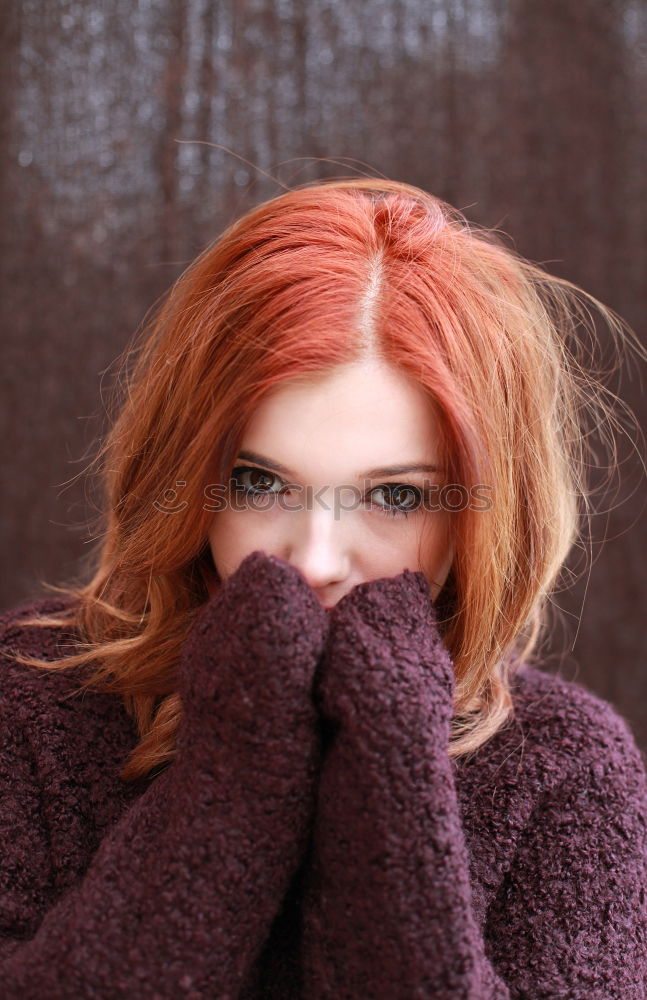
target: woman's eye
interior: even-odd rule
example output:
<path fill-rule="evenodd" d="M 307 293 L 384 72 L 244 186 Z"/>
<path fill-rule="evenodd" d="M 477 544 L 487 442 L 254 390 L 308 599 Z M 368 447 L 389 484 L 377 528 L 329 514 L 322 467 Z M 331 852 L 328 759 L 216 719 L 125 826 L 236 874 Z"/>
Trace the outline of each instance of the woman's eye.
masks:
<path fill-rule="evenodd" d="M 393 484 L 384 484 L 374 488 L 368 495 L 372 507 L 379 509 L 383 514 L 390 516 L 407 516 L 419 509 L 423 499 L 422 489 L 409 484 L 395 483 Z M 273 472 L 255 467 L 239 466 L 233 469 L 231 475 L 234 489 L 246 496 L 257 496 L 281 493 L 285 486 L 282 479 Z"/>
<path fill-rule="evenodd" d="M 417 487 L 407 484 L 384 484 L 371 491 L 370 497 L 376 494 L 386 494 L 386 505 L 378 501 L 376 505 L 384 514 L 392 516 L 402 515 L 407 516 L 417 510 L 422 502 L 422 491 Z"/>
<path fill-rule="evenodd" d="M 282 480 L 275 474 L 259 468 L 241 466 L 233 469 L 231 475 L 232 479 L 236 481 L 235 488 L 246 494 L 276 493 L 281 491 L 273 489 L 271 484 L 282 483 Z M 249 477 L 246 482 L 245 477 Z"/>

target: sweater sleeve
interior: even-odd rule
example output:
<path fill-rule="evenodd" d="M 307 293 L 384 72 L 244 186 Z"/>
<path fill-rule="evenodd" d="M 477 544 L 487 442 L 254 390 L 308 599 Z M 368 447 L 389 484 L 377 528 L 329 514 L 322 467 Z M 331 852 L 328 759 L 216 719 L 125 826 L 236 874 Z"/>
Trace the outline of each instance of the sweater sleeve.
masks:
<path fill-rule="evenodd" d="M 308 1000 L 337 997 L 388 1000 L 434 997 L 438 1000 L 508 1000 L 512 998 L 595 1000 L 625 997 L 644 1000 L 645 961 L 645 776 L 634 756 L 614 775 L 599 764 L 596 774 L 582 766 L 580 780 L 556 790 L 555 799 L 539 810 L 508 885 L 509 905 L 503 900 L 499 926 L 504 937 L 495 966 L 493 942 L 486 942 L 473 910 L 467 851 L 448 746 L 454 687 L 453 665 L 436 627 L 435 613 L 424 574 L 405 571 L 400 576 L 362 584 L 341 600 L 333 613 L 329 641 L 314 694 L 330 733 L 320 779 L 312 860 L 304 890 L 304 975 Z M 615 781 L 613 794 L 600 794 L 606 780 Z M 568 902 L 557 916 L 556 893 Z"/>
<path fill-rule="evenodd" d="M 492 955 L 499 973 L 515 998 L 531 996 L 537 1000 L 644 1000 L 647 996 L 647 780 L 639 752 L 622 719 L 610 717 L 592 734 L 599 743 L 599 750 L 588 749 L 578 758 L 572 775 L 541 796 L 487 919 Z"/>
<path fill-rule="evenodd" d="M 0 766 L 3 836 L 0 851 L 0 976 L 4 1000 L 79 1000 L 83 998 L 235 998 L 245 986 L 309 838 L 320 749 L 311 689 L 315 666 L 323 648 L 327 626 L 326 614 L 301 575 L 286 563 L 257 551 L 248 556 L 198 613 L 183 647 L 178 678 L 183 707 L 175 758 L 110 829 L 97 850 L 84 877 L 49 908 L 36 928 L 29 919 L 47 892 L 48 835 L 40 820 L 36 745 L 31 752 L 23 733 L 8 720 L 1 733 Z"/>

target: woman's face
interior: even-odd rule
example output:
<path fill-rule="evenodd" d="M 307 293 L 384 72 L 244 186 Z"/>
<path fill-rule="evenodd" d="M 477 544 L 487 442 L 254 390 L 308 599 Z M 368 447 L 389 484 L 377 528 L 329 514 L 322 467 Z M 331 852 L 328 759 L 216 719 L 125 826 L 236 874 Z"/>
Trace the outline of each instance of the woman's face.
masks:
<path fill-rule="evenodd" d="M 429 510 L 420 505 L 424 489 L 443 482 L 442 470 L 408 468 L 412 466 L 438 467 L 440 457 L 437 418 L 425 392 L 400 370 L 373 359 L 341 366 L 323 377 L 300 379 L 282 385 L 265 398 L 247 426 L 231 475 L 238 489 L 229 490 L 226 507 L 214 513 L 208 539 L 219 578 L 224 581 L 254 549 L 288 561 L 301 572 L 324 606 L 331 608 L 357 584 L 401 573 L 405 569 L 420 571 L 420 544 L 426 568 L 430 568 L 430 587 L 434 601 L 448 574 L 452 561 L 447 510 Z M 407 467 L 393 472 L 383 470 L 394 466 Z"/>

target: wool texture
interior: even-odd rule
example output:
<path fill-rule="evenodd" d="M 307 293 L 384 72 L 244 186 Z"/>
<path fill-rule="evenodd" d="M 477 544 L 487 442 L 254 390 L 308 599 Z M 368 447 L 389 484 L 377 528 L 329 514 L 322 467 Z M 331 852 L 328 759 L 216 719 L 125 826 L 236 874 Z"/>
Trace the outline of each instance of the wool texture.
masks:
<path fill-rule="evenodd" d="M 173 761 L 144 778 L 126 784 L 117 775 L 139 737 L 120 695 L 99 690 L 72 695 L 88 668 L 49 672 L 17 663 L 16 650 L 51 660 L 70 652 L 71 631 L 9 624 L 10 619 L 57 612 L 68 605 L 64 599 L 44 597 L 0 615 L 0 990 L 3 1000 L 345 1000 L 647 1000 L 647 782 L 644 759 L 622 714 L 582 685 L 526 665 L 513 678 L 514 712 L 502 730 L 471 756 L 454 760 L 447 754 L 456 680 L 425 577 L 412 571 L 358 585 L 327 615 L 301 575 L 284 561 L 257 551 L 246 558 L 199 611 L 183 645 L 176 675 L 183 709 Z"/>

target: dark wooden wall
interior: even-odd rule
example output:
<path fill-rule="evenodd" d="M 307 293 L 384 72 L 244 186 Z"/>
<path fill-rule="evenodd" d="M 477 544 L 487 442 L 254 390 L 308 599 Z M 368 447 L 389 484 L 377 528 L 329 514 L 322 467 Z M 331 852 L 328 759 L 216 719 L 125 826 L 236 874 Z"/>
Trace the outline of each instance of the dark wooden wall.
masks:
<path fill-rule="evenodd" d="M 74 570 L 87 547 L 88 488 L 79 477 L 103 421 L 102 389 L 109 389 L 110 369 L 149 307 L 199 250 L 247 206 L 281 191 L 279 185 L 366 168 L 422 186 L 463 208 L 471 219 L 509 232 L 520 252 L 587 288 L 622 314 L 644 338 L 646 213 L 644 171 L 646 138 L 647 8 L 638 0 L 319 0 L 112 0 L 26 0 L 4 6 L 0 26 L 0 158 L 2 322 L 2 606 L 8 607 L 34 594 L 38 579 L 58 580 Z M 644 482 L 627 448 L 622 484 L 593 519 L 593 567 L 558 598 L 565 624 L 556 630 L 550 667 L 587 684 L 625 713 L 643 747 L 647 746 L 645 604 Z M 616 386 L 644 423 L 645 407 L 634 364 Z"/>

